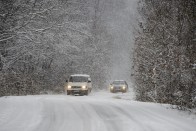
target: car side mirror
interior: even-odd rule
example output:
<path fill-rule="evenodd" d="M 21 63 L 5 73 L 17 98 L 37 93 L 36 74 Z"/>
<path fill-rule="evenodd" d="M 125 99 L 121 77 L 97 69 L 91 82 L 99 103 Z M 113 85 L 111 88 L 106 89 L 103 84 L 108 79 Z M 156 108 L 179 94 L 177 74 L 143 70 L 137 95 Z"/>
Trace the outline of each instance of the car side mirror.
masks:
<path fill-rule="evenodd" d="M 88 83 L 92 82 L 90 81 L 92 80 L 88 80 Z"/>

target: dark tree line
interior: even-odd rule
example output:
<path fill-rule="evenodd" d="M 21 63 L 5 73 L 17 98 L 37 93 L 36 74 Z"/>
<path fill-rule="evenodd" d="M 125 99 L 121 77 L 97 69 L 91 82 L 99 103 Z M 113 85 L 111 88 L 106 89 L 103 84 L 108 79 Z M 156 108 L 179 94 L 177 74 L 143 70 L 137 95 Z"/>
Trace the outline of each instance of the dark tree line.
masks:
<path fill-rule="evenodd" d="M 194 0 L 140 0 L 138 8 L 141 17 L 139 21 L 139 28 L 135 36 L 134 61 L 134 67 L 135 87 L 137 94 L 137 99 L 143 101 L 151 101 L 163 103 L 168 103 L 178 105 L 181 107 L 190 107 L 188 108 L 196 107 L 196 19 L 196 1 Z"/>
<path fill-rule="evenodd" d="M 89 74 L 92 76 L 95 88 L 100 88 L 104 86 L 110 61 L 109 59 L 110 37 L 105 29 L 104 25 L 101 21 L 101 9 L 100 7 L 102 3 L 97 0 L 20 0 L 0 0 L 0 96 L 11 95 L 39 94 L 41 92 L 53 91 L 58 92 L 63 92 L 65 81 L 70 74 L 79 73 L 84 73 Z"/>

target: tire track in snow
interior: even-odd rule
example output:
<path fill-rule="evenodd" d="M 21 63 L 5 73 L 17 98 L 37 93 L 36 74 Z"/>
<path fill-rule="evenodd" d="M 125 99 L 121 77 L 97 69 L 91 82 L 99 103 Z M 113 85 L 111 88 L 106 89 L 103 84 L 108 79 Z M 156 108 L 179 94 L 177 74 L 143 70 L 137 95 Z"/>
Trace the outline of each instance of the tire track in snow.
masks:
<path fill-rule="evenodd" d="M 49 96 L 51 95 L 43 96 L 34 96 L 14 97 L 10 97 L 8 100 L 0 99 L 0 106 L 6 106 L 0 109 L 0 131 L 66 131 L 158 131 L 195 131 L 196 127 L 196 122 L 179 117 L 177 113 L 166 109 L 157 104 L 145 103 L 133 101 L 129 101 L 121 99 L 116 99 L 110 98 L 113 96 L 108 97 L 108 95 L 100 94 L 101 95 L 89 96 L 69 96 L 59 95 Z"/>
<path fill-rule="evenodd" d="M 129 111 L 125 111 L 127 110 L 121 107 L 123 106 L 120 107 L 115 105 L 115 107 L 113 104 L 113 107 L 121 113 L 121 115 L 127 116 L 129 120 L 130 118 L 131 121 L 129 122 L 133 123 L 138 127 L 140 127 L 140 130 L 145 131 L 153 131 L 153 129 L 148 126 L 144 125 L 141 121 L 142 120 L 139 120 L 135 117 L 133 116 L 131 110 Z M 138 112 L 137 110 L 138 114 L 140 114 L 139 110 Z"/>
<path fill-rule="evenodd" d="M 43 103 L 44 107 L 43 108 L 43 114 L 42 121 L 45 121 L 37 127 L 36 131 L 83 131 L 104 131 L 104 125 L 99 118 L 95 112 L 91 108 L 87 103 L 83 103 L 81 100 L 80 103 L 77 99 L 73 102 L 71 102 L 67 100 L 64 101 L 60 100 L 55 101 L 53 100 L 44 100 Z M 72 101 L 74 100 L 73 98 Z"/>
<path fill-rule="evenodd" d="M 118 126 L 122 124 L 122 122 L 121 122 L 119 117 L 118 117 L 117 113 L 114 112 L 113 109 L 112 109 L 106 105 L 91 105 L 92 107 L 96 112 L 101 119 L 104 123 L 108 131 L 120 131 L 120 130 L 122 131 L 122 129 Z"/>

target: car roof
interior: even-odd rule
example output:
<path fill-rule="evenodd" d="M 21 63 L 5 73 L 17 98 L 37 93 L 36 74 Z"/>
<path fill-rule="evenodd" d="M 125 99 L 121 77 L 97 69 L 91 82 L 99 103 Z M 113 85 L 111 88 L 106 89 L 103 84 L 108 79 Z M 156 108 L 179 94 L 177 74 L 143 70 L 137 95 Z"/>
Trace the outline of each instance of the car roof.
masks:
<path fill-rule="evenodd" d="M 90 77 L 90 75 L 84 74 L 74 74 L 69 76 L 81 76 L 86 77 Z"/>

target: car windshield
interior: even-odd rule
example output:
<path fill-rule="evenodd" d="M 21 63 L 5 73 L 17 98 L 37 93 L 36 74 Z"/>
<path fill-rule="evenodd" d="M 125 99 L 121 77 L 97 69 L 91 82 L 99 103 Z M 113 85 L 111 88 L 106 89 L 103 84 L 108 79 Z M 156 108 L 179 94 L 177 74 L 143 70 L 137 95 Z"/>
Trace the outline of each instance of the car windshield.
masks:
<path fill-rule="evenodd" d="M 117 85 L 121 85 L 126 83 L 123 81 L 114 81 L 113 84 Z"/>
<path fill-rule="evenodd" d="M 80 76 L 72 76 L 69 78 L 69 82 L 87 82 L 88 81 L 88 77 Z"/>

